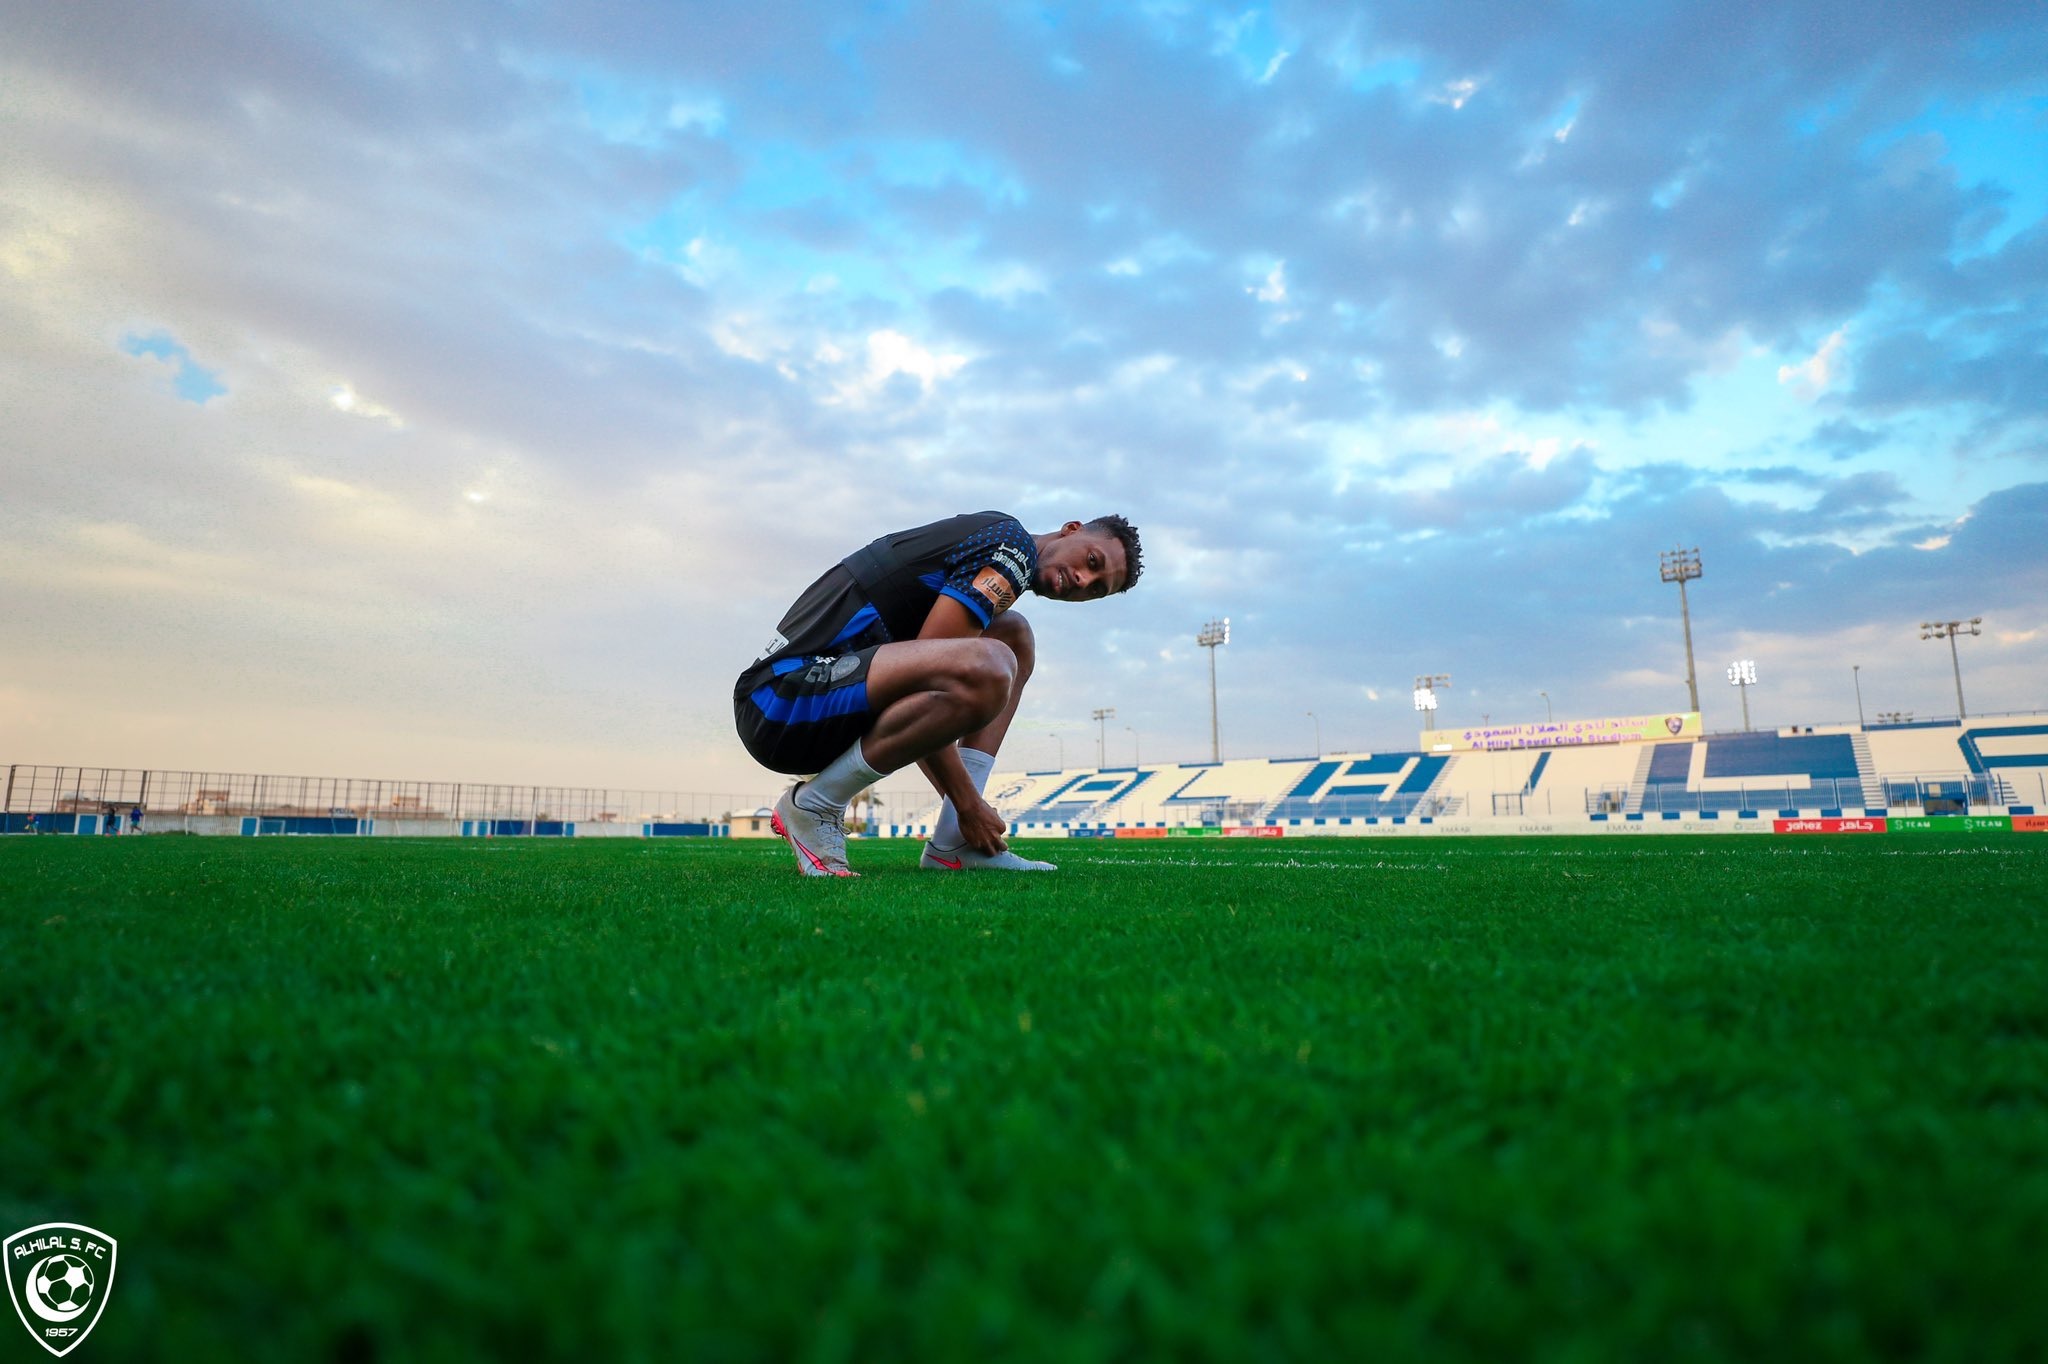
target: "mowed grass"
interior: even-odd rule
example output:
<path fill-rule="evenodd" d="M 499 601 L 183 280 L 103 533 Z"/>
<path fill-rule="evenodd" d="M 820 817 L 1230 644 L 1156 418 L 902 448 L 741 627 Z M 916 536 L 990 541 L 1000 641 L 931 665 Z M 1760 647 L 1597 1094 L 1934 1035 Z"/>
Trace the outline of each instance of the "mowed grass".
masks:
<path fill-rule="evenodd" d="M 1311 840 L 1025 845 L 1064 864 L 1057 877 L 919 874 L 916 844 L 857 844 L 858 882 L 800 882 L 779 842 L 129 838 L 0 839 L 0 1235 L 41 1221 L 81 1221 L 119 1239 L 118 1283 L 82 1359 L 444 1360 L 1347 1359 L 1479 1360 L 2042 1359 L 2048 1336 L 2048 836 Z"/>

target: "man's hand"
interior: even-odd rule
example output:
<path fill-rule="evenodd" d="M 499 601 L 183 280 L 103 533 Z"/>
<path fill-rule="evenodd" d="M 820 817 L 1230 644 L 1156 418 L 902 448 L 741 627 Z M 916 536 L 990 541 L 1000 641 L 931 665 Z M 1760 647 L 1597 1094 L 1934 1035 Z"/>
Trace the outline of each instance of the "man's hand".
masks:
<path fill-rule="evenodd" d="M 968 804 L 955 803 L 959 826 L 965 841 L 979 852 L 992 855 L 1007 850 L 1007 824 L 991 805 L 978 795 Z"/>

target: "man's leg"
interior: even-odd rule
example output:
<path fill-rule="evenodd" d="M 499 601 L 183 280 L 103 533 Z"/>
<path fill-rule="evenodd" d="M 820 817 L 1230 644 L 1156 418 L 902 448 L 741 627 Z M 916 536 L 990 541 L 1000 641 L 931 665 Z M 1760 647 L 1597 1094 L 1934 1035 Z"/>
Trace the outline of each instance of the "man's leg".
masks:
<path fill-rule="evenodd" d="M 997 618 L 984 637 L 997 639 L 1009 647 L 1016 660 L 1016 671 L 1007 704 L 990 723 L 958 740 L 960 756 L 978 792 L 992 769 L 999 748 L 1016 714 L 1035 663 L 1035 642 L 1029 624 L 1022 616 L 1012 613 Z M 948 848 L 959 843 L 957 817 L 950 800 L 943 802 L 935 840 Z M 920 758 L 919 765 L 937 788 L 940 784 L 931 758 Z"/>
<path fill-rule="evenodd" d="M 948 744 L 993 733 L 998 741 L 1015 712 L 1014 694 L 1020 680 L 1020 657 L 993 630 L 979 639 L 905 641 L 883 645 L 876 651 L 867 679 L 869 703 L 877 718 L 860 745 L 873 769 L 885 774 L 922 760 Z"/>
<path fill-rule="evenodd" d="M 1015 659 L 1015 674 L 1006 704 L 996 717 L 981 729 L 959 740 L 961 747 L 995 756 L 1019 708 L 1024 690 L 1035 667 L 1035 639 L 1027 619 L 1014 611 L 998 617 L 983 637 L 998 640 L 1010 649 Z"/>
<path fill-rule="evenodd" d="M 1000 641 L 982 638 L 908 641 L 883 645 L 874 651 L 862 683 L 872 721 L 866 733 L 810 779 L 785 794 L 776 806 L 776 829 L 793 844 L 802 870 L 813 875 L 851 875 L 845 858 L 844 807 L 863 790 L 882 777 L 990 726 L 1008 705 L 1016 669 L 1016 656 Z"/>
<path fill-rule="evenodd" d="M 977 794 L 982 791 L 994 766 L 999 748 L 1018 711 L 1024 690 L 1035 664 L 1035 641 L 1027 619 L 1015 612 L 998 617 L 983 637 L 997 639 L 1009 647 L 1016 659 L 1016 674 L 1006 706 L 986 725 L 958 741 L 960 759 Z M 1055 871 L 1053 864 L 1025 859 L 1004 848 L 995 850 L 977 849 L 967 845 L 953 801 L 945 799 L 919 865 L 928 870 L 964 870 Z M 937 787 L 938 783 L 929 757 L 919 763 Z"/>

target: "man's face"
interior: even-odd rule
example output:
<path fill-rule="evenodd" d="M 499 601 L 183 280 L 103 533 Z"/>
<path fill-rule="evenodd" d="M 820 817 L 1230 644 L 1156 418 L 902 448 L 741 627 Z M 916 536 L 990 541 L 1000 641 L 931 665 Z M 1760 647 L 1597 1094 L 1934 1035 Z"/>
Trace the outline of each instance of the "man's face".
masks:
<path fill-rule="evenodd" d="M 1088 528 L 1078 521 L 1070 521 L 1062 527 L 1057 537 L 1041 551 L 1034 589 L 1039 595 L 1067 601 L 1092 601 L 1122 590 L 1128 577 L 1124 544 L 1114 535 Z"/>

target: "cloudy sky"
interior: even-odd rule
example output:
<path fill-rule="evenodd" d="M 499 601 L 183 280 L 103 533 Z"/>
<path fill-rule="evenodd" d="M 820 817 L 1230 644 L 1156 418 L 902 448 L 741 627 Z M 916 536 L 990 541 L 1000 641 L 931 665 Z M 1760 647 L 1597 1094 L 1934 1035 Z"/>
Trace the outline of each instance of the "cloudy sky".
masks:
<path fill-rule="evenodd" d="M 1148 570 L 1137 591 L 1104 604 L 1028 603 L 1042 664 L 1002 767 L 1092 760 L 1103 706 L 1110 762 L 1208 757 L 1208 661 L 1193 636 L 1211 616 L 1233 621 L 1218 667 L 1226 756 L 1415 746 L 1414 675 L 1449 673 L 1445 721 L 1608 715 L 1684 708 L 1678 593 L 1658 580 L 1659 550 L 1700 548 L 1691 614 L 1708 729 L 1740 727 L 1728 662 L 1753 657 L 1759 725 L 1855 719 L 1857 674 L 1867 712 L 1955 713 L 1949 648 L 1918 639 L 1922 619 L 1983 616 L 1961 659 L 1973 712 L 2048 706 L 2048 24 L 2038 3 L 1308 3 L 638 2 L 0 0 L 0 761 L 772 791 L 731 735 L 730 682 L 814 574 L 876 533 L 968 509 L 1005 508 L 1034 528 L 1117 510 L 1143 529 Z"/>

